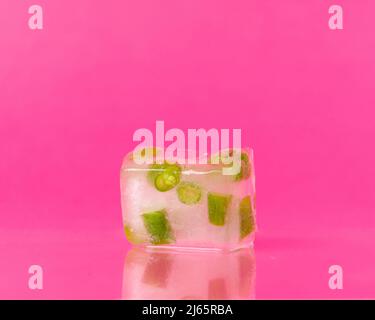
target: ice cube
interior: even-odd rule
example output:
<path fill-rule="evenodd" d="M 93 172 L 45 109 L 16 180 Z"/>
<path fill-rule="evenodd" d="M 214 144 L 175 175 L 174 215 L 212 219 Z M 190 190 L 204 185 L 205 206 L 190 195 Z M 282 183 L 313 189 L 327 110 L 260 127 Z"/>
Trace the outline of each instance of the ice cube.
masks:
<path fill-rule="evenodd" d="M 180 163 L 173 164 L 167 161 L 162 163 L 144 164 L 140 165 L 135 162 L 131 153 L 125 157 L 121 170 L 121 200 L 125 233 L 129 241 L 134 244 L 148 246 L 161 246 L 171 248 L 224 249 L 230 250 L 251 246 L 253 242 L 256 229 L 255 212 L 255 183 L 253 153 L 251 149 L 243 149 L 241 153 L 241 169 L 239 173 L 232 175 L 224 175 L 222 170 L 225 165 L 221 163 L 196 164 Z"/>

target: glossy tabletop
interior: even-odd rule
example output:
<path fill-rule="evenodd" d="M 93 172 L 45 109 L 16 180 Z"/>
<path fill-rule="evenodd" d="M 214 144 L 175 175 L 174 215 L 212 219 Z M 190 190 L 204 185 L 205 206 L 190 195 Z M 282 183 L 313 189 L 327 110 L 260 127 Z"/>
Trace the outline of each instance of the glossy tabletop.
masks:
<path fill-rule="evenodd" d="M 32 232 L 17 230 L 11 232 L 2 230 L 4 240 L 0 245 L 1 254 L 0 269 L 0 299 L 255 299 L 362 299 L 375 298 L 375 275 L 373 271 L 375 254 L 373 248 L 375 244 L 372 230 L 336 230 L 291 235 L 292 231 L 272 235 L 262 231 L 258 233 L 254 250 L 243 250 L 233 253 L 185 253 L 165 251 L 157 252 L 130 248 L 120 230 L 88 230 L 81 232 L 66 230 L 43 232 Z M 43 290 L 31 290 L 28 286 L 30 275 L 27 269 L 32 265 L 40 265 L 43 271 Z M 331 290 L 328 284 L 331 275 L 328 268 L 332 265 L 342 266 L 343 276 L 343 289 Z"/>

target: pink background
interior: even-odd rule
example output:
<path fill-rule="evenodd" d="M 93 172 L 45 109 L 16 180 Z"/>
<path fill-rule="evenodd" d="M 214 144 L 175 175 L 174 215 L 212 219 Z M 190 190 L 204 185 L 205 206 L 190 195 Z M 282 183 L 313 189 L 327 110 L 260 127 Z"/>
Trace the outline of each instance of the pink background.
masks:
<path fill-rule="evenodd" d="M 138 128 L 154 129 L 155 120 L 164 120 L 167 128 L 242 128 L 244 145 L 251 145 L 255 151 L 259 232 L 256 244 L 258 298 L 367 298 L 375 296 L 374 255 L 375 235 L 374 201 L 375 73 L 375 4 L 373 0 L 302 1 L 298 0 L 268 1 L 169 0 L 107 1 L 79 0 L 0 0 L 0 298 L 120 298 L 124 258 L 129 247 L 122 232 L 119 187 L 119 169 L 123 155 L 133 147 L 132 134 Z M 33 292 L 27 288 L 28 266 L 39 263 L 45 269 L 45 290 Z M 344 269 L 344 291 L 333 291 L 328 288 L 328 266 L 339 263 Z M 344 30 L 334 31 L 328 29 L 328 9 L 331 4 L 342 4 L 344 11 Z M 33 31 L 28 28 L 28 6 L 38 4 L 44 8 L 44 31 Z"/>

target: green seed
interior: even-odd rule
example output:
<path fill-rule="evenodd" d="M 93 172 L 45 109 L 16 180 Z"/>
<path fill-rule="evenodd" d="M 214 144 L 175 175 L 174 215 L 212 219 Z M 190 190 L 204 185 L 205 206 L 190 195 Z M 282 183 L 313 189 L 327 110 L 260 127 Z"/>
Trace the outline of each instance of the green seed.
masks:
<path fill-rule="evenodd" d="M 151 239 L 151 243 L 156 245 L 161 244 L 167 244 L 173 242 L 174 240 L 171 227 L 167 218 L 165 209 L 164 210 L 156 211 L 142 214 L 143 221 L 146 229 L 149 234 Z"/>
<path fill-rule="evenodd" d="M 188 205 L 192 205 L 197 203 L 200 201 L 202 193 L 201 188 L 197 184 L 190 182 L 183 182 L 178 185 L 177 189 L 177 193 L 179 200 L 183 203 Z"/>
<path fill-rule="evenodd" d="M 239 208 L 240 220 L 240 235 L 241 239 L 242 239 L 248 235 L 254 230 L 255 224 L 252 206 L 250 196 L 247 196 L 241 200 Z"/>
<path fill-rule="evenodd" d="M 215 193 L 208 193 L 208 210 L 209 220 L 211 224 L 219 226 L 223 226 L 225 224 L 225 220 L 229 206 L 231 202 L 232 197 L 231 195 L 227 195 Z"/>

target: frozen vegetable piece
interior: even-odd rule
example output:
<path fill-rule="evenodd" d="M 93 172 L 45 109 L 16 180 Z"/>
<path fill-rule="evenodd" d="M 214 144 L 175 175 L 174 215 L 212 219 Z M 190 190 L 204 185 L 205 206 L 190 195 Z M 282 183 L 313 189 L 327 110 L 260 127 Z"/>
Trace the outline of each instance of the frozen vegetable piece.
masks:
<path fill-rule="evenodd" d="M 208 209 L 209 221 L 214 225 L 220 226 L 224 226 L 225 222 L 225 220 L 232 197 L 231 195 L 227 195 L 215 193 L 208 193 Z"/>
<path fill-rule="evenodd" d="M 173 242 L 174 238 L 172 232 L 165 210 L 159 210 L 161 211 L 156 211 L 142 214 L 143 221 L 146 229 L 150 236 L 152 244 L 167 244 Z"/>

